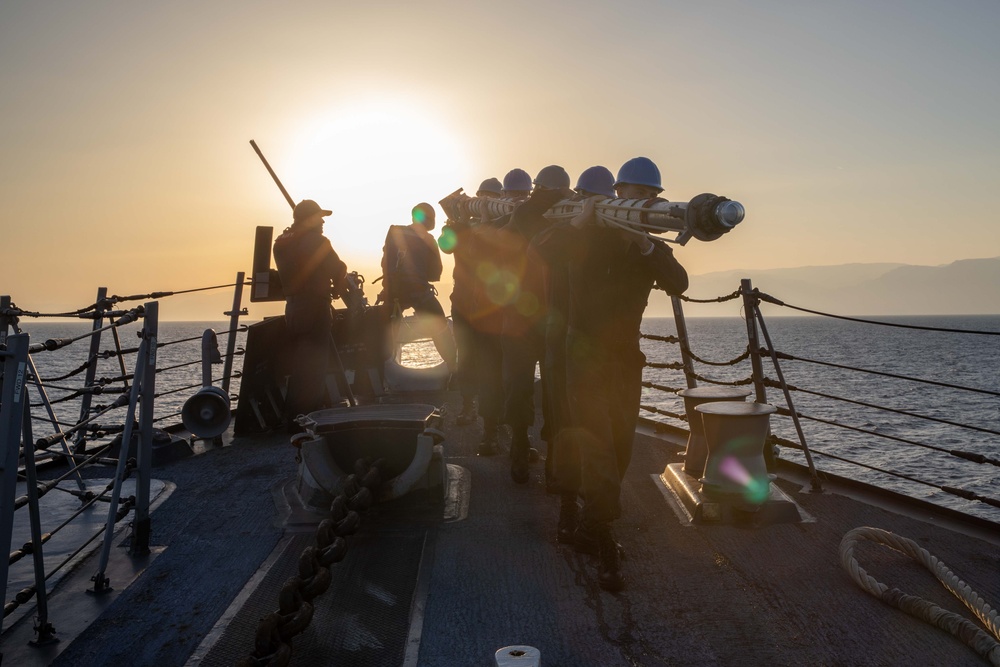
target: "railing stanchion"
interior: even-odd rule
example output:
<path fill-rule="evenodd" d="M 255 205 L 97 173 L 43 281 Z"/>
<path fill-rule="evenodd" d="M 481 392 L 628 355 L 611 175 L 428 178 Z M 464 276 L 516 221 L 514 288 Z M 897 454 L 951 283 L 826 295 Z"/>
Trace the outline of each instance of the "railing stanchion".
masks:
<path fill-rule="evenodd" d="M 754 302 L 748 314 L 759 323 L 776 373 L 783 392 L 787 407 L 797 433 L 810 473 L 811 487 L 814 492 L 822 492 L 822 486 L 815 468 L 809 448 L 804 435 L 798 415 L 794 407 L 790 392 L 777 358 L 775 350 L 768 333 L 767 328 L 757 303 Z"/>
<path fill-rule="evenodd" d="M 236 331 L 239 325 L 239 320 L 241 313 L 242 292 L 244 288 L 245 272 L 238 272 L 236 280 L 232 310 L 226 314 L 230 316 L 229 331 L 227 338 L 226 353 L 224 360 L 223 373 L 221 387 L 224 392 L 229 393 L 233 362 L 236 344 Z"/>
<path fill-rule="evenodd" d="M 139 346 L 133 384 L 130 390 L 127 412 L 125 418 L 119 458 L 115 473 L 114 484 L 104 531 L 104 536 L 97 571 L 91 579 L 94 583 L 93 592 L 99 594 L 107 592 L 110 588 L 110 582 L 106 575 L 109 560 L 123 482 L 128 475 L 127 464 L 133 433 L 135 429 L 135 417 L 140 397 L 140 391 L 146 382 L 145 374 L 148 368 L 152 368 L 155 378 L 155 361 L 156 351 L 155 324 L 152 336 L 147 336 L 144 323 L 144 333 Z M 153 306 L 152 321 L 156 320 L 156 302 L 145 305 Z M 141 436 L 137 454 L 142 457 L 142 439 Z M 153 400 L 151 391 L 148 399 Z M 137 483 L 137 497 L 139 492 Z"/>
<path fill-rule="evenodd" d="M 46 580 L 43 553 L 43 542 L 41 526 L 38 485 L 29 401 L 25 400 L 23 411 L 23 451 L 32 549 L 36 603 L 36 614 L 35 629 L 37 637 L 34 643 L 38 645 L 55 643 L 54 630 L 48 619 Z"/>
<path fill-rule="evenodd" d="M 674 316 L 675 324 L 680 342 L 683 367 L 687 388 L 694 388 L 698 386 L 694 376 L 694 370 L 692 360 L 690 356 L 690 346 L 685 317 L 683 312 L 681 299 L 671 294 L 670 298 Z"/>
<path fill-rule="evenodd" d="M 25 386 L 29 341 L 28 334 L 14 334 L 5 337 L 6 349 L 0 352 L 3 363 L 3 379 L 0 391 L 0 463 L 3 467 L 0 473 L 0 586 L 1 600 L 6 600 L 10 549 L 12 537 L 19 455 L 23 414 L 22 402 L 27 400 Z"/>
<path fill-rule="evenodd" d="M 754 315 L 757 301 L 754 295 L 750 279 L 741 279 L 741 291 L 744 307 L 744 317 L 747 329 L 748 341 L 751 362 L 753 382 L 755 390 L 755 401 L 759 403 L 767 403 L 762 362 L 760 354 L 760 343 Z M 773 462 L 773 456 L 768 460 L 769 465 Z"/>
<path fill-rule="evenodd" d="M 746 324 L 753 382 L 755 393 L 755 402 L 763 404 L 767 403 L 762 361 L 760 354 L 760 343 L 754 314 L 756 310 L 757 298 L 754 294 L 750 279 L 742 279 L 740 291 L 743 299 L 744 320 Z M 776 467 L 774 446 L 764 446 L 764 457 L 767 469 L 772 472 Z"/>
<path fill-rule="evenodd" d="M 144 365 L 140 404 L 139 437 L 137 456 L 136 499 L 132 538 L 130 546 L 130 555 L 135 556 L 148 554 L 151 528 L 151 520 L 149 514 L 151 477 L 156 368 L 158 325 L 158 303 L 154 301 L 144 304 L 145 317 L 142 333 L 143 341 L 147 343 L 147 354 L 136 361 Z"/>
<path fill-rule="evenodd" d="M 88 359 L 90 363 L 85 373 L 84 386 L 92 386 L 96 378 L 97 368 L 97 357 L 100 351 L 101 335 L 104 314 L 107 309 L 107 287 L 99 287 L 95 303 L 97 304 L 94 313 L 92 328 L 94 332 L 91 337 Z M 92 396 L 89 392 L 82 395 L 78 423 L 86 419 L 89 415 L 92 403 Z M 87 439 L 84 431 L 80 431 L 75 440 L 74 453 L 84 453 Z"/>

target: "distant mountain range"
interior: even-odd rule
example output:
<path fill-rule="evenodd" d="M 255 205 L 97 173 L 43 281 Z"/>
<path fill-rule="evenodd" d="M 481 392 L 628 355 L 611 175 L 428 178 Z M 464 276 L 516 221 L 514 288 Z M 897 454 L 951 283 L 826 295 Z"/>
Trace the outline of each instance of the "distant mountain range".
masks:
<path fill-rule="evenodd" d="M 742 278 L 750 278 L 753 286 L 785 303 L 814 310 L 846 315 L 921 315 L 1000 314 L 1000 257 L 982 259 L 967 259 L 940 266 L 924 266 L 886 263 L 854 264 L 763 270 L 736 270 L 693 275 L 687 295 L 696 298 L 710 298 L 730 293 L 738 287 Z M 694 304 L 685 304 L 685 311 L 694 316 L 710 316 L 711 312 Z M 770 306 L 764 311 L 776 315 L 804 314 L 794 310 Z"/>

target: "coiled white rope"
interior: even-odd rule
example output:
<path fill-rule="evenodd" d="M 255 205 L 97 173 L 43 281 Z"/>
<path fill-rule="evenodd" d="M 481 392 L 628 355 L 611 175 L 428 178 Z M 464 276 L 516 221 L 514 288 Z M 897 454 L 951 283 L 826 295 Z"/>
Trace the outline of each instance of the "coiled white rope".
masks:
<path fill-rule="evenodd" d="M 995 666 L 1000 666 L 1000 621 L 995 610 L 942 562 L 911 540 L 877 528 L 869 527 L 859 527 L 848 532 L 841 541 L 839 550 L 841 563 L 861 588 L 887 603 L 936 626 L 959 638 Z M 858 563 L 854 556 L 855 545 L 862 538 L 891 547 L 909 556 L 931 571 L 940 582 L 982 621 L 992 634 L 992 637 L 970 621 L 957 614 L 945 610 L 930 602 L 882 584 L 869 575 Z"/>

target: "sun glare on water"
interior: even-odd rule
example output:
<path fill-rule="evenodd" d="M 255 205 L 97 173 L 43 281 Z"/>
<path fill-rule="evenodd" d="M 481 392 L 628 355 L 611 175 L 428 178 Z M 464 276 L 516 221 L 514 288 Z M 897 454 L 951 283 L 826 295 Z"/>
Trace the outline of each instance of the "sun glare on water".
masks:
<path fill-rule="evenodd" d="M 424 200 L 437 207 L 438 200 L 462 185 L 460 180 L 465 170 L 465 157 L 456 137 L 441 124 L 408 108 L 413 102 L 332 110 L 303 130 L 292 157 L 290 179 L 295 185 L 294 199 L 312 198 L 333 211 L 324 230 L 342 255 L 362 254 L 377 261 L 389 224 L 409 224 L 410 209 Z"/>

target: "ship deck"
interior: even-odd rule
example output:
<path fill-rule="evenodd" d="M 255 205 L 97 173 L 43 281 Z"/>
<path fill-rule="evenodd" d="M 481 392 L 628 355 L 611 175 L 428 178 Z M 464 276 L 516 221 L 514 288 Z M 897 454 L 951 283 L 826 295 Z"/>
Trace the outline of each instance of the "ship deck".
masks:
<path fill-rule="evenodd" d="M 447 666 L 494 664 L 494 652 L 510 644 L 537 647 L 544 665 L 982 665 L 984 660 L 958 640 L 863 593 L 839 564 L 838 547 L 844 533 L 858 526 L 876 526 L 912 539 L 947 564 L 988 602 L 1000 601 L 1000 536 L 957 531 L 947 518 L 907 516 L 849 494 L 811 492 L 799 482 L 780 478 L 776 483 L 811 520 L 755 527 L 683 522 L 659 476 L 667 465 L 678 461 L 682 443 L 675 437 L 639 433 L 622 494 L 624 513 L 615 530 L 626 552 L 627 589 L 614 595 L 597 587 L 595 560 L 555 541 L 559 498 L 545 493 L 542 462 L 533 465 L 530 484 L 520 486 L 510 481 L 508 456 L 477 457 L 478 426 L 455 426 L 456 395 L 423 396 L 419 402 L 447 403 L 444 451 L 455 498 L 464 509 L 464 519 L 446 520 L 440 504 L 420 494 L 369 509 L 344 561 L 333 566 L 334 584 L 316 600 L 313 622 L 293 642 L 292 664 Z M 94 566 L 86 561 L 52 591 L 48 612 L 60 642 L 31 648 L 31 617 L 23 618 L 3 633 L 2 652 L 9 665 L 232 665 L 251 654 L 258 619 L 277 608 L 278 590 L 296 570 L 299 553 L 312 542 L 318 517 L 297 507 L 290 489 L 296 475 L 295 451 L 283 434 L 237 438 L 154 471 L 166 490 L 152 514 L 152 554 L 135 562 L 115 547 L 110 572 L 113 593 L 98 599 L 85 593 Z M 877 579 L 968 617 L 972 616 L 925 569 L 901 553 L 868 543 L 858 547 L 859 562 Z"/>

